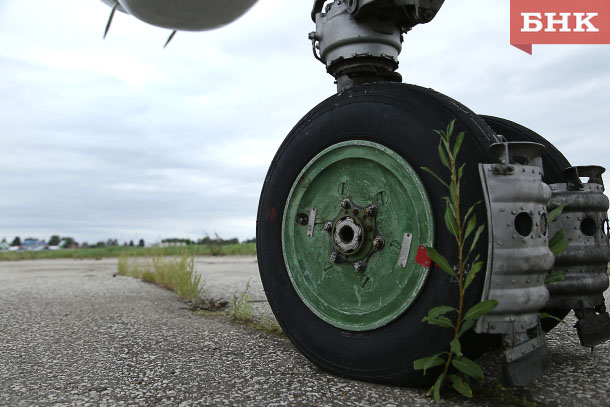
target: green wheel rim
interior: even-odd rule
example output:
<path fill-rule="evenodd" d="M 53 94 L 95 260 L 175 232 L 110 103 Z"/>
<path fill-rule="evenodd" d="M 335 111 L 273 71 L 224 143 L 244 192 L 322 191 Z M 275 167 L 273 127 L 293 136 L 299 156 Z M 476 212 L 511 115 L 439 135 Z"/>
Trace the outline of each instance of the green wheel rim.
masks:
<path fill-rule="evenodd" d="M 293 286 L 301 299 L 314 314 L 335 327 L 355 331 L 363 331 L 378 328 L 396 319 L 412 304 L 422 289 L 428 274 L 428 267 L 416 258 L 422 246 L 432 246 L 434 238 L 434 221 L 430 203 L 423 184 L 409 163 L 392 150 L 373 142 L 355 140 L 336 144 L 322 151 L 307 164 L 293 184 L 285 206 L 282 227 L 282 244 L 284 260 Z"/>

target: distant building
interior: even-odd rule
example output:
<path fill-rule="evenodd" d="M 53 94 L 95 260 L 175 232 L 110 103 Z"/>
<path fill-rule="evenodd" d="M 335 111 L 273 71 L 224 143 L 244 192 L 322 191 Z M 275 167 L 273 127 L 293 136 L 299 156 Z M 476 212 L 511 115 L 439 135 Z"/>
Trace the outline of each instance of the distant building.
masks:
<path fill-rule="evenodd" d="M 44 250 L 49 248 L 48 244 L 45 241 L 36 239 L 27 239 L 22 242 L 20 249 L 27 251 L 35 251 Z"/>

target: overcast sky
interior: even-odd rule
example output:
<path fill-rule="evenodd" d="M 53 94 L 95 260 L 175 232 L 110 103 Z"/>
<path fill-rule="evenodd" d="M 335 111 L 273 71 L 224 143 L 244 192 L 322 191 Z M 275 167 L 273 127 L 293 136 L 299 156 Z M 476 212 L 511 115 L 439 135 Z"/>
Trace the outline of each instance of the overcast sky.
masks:
<path fill-rule="evenodd" d="M 91 243 L 108 239 L 157 241 L 165 237 L 200 238 L 206 234 L 243 239 L 254 237 L 258 197 L 268 167 L 275 152 L 290 129 L 310 109 L 335 91 L 333 80 L 313 57 L 307 34 L 316 28 L 309 18 L 312 0 L 260 0 L 249 13 L 231 25 L 212 32 L 178 33 L 166 50 L 162 47 L 170 31 L 148 25 L 118 12 L 106 41 L 101 39 L 110 9 L 99 0 L 0 0 L 0 238 L 33 237 L 47 239 L 54 233 Z M 530 127 L 554 143 L 574 165 L 595 164 L 610 167 L 610 45 L 534 45 L 533 57 L 509 45 L 509 0 L 448 0 L 432 23 L 416 28 L 406 36 L 399 71 L 407 82 L 429 87 L 453 97 L 476 112 L 504 117 Z"/>

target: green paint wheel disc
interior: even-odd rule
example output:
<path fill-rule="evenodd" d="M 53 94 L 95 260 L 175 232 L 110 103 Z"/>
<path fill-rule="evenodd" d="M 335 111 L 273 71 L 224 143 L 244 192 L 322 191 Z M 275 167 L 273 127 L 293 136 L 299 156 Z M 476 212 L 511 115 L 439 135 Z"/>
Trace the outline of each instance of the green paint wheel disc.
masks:
<path fill-rule="evenodd" d="M 292 283 L 299 297 L 314 314 L 331 325 L 345 330 L 362 331 L 376 329 L 396 319 L 412 304 L 422 289 L 428 274 L 428 268 L 415 262 L 419 246 L 432 246 L 434 239 L 434 220 L 430 203 L 424 186 L 414 170 L 404 158 L 380 144 L 368 141 L 354 140 L 333 145 L 316 155 L 303 169 L 292 186 L 285 208 L 282 223 L 282 244 L 284 260 Z M 349 202 L 348 207 L 340 206 L 343 201 Z M 345 227 L 345 219 L 349 219 L 350 227 Z M 356 263 L 360 263 L 361 269 L 357 271 Z"/>

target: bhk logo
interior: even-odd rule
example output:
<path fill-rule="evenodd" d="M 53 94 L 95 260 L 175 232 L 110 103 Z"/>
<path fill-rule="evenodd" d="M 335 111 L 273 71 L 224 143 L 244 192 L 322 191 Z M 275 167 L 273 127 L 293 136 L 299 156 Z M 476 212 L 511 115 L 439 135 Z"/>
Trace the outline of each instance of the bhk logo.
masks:
<path fill-rule="evenodd" d="M 510 44 L 532 55 L 532 44 L 610 44 L 610 0 L 511 0 L 510 23 Z"/>

